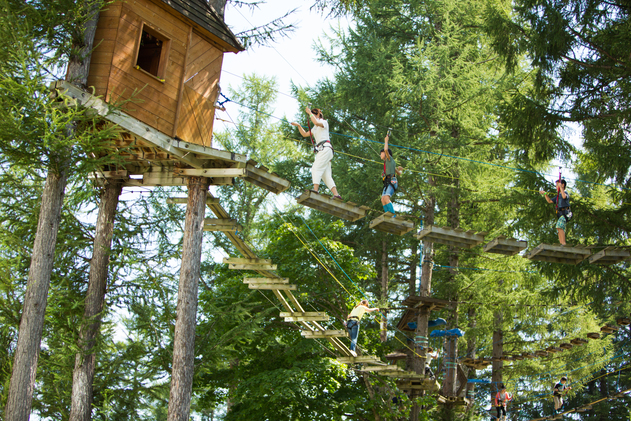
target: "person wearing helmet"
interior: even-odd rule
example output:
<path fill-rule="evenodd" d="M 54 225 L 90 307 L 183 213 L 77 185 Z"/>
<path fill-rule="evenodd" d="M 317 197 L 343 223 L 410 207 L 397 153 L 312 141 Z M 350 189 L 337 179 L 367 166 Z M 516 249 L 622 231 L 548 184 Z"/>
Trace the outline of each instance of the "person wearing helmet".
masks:
<path fill-rule="evenodd" d="M 554 386 L 553 393 L 554 407 L 557 412 L 563 407 L 564 403 L 563 397 L 568 391 L 573 388 L 566 386 L 567 381 L 567 377 L 563 376 L 558 383 Z"/>

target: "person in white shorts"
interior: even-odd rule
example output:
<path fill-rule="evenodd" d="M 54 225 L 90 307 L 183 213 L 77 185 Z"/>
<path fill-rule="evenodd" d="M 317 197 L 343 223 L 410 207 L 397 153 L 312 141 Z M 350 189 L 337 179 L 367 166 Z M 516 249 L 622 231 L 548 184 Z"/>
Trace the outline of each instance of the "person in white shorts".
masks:
<path fill-rule="evenodd" d="M 335 199 L 341 199 L 332 176 L 331 162 L 334 152 L 330 140 L 328 123 L 323 117 L 322 111 L 316 108 L 312 109 L 306 106 L 305 111 L 310 117 L 314 127 L 309 131 L 305 131 L 300 124 L 293 122 L 291 124 L 299 129 L 300 134 L 304 137 L 308 137 L 312 135 L 315 139 L 315 143 L 316 157 L 311 169 L 313 185 L 313 190 L 317 192 L 322 179 L 333 194 Z"/>

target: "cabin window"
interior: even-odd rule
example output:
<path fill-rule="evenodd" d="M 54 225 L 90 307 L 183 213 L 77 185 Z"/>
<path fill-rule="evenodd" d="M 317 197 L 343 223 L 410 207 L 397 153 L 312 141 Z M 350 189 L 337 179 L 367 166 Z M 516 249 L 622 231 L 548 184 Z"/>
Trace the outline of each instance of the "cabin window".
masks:
<path fill-rule="evenodd" d="M 138 47 L 136 63 L 136 68 L 148 73 L 163 81 L 164 77 L 167 51 L 170 40 L 158 32 L 147 25 L 143 23 L 142 31 Z"/>

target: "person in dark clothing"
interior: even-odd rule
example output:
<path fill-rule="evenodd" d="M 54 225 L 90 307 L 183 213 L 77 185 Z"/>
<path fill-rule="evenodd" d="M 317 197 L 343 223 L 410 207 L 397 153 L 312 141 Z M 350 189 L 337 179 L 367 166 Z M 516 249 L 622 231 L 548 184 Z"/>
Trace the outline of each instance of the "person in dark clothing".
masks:
<path fill-rule="evenodd" d="M 557 196 L 551 199 L 544 190 L 540 190 L 540 194 L 544 195 L 545 198 L 548 203 L 555 204 L 557 208 L 557 215 L 558 219 L 556 225 L 560 244 L 566 245 L 565 231 L 567 222 L 571 216 L 570 205 L 570 197 L 566 190 L 566 182 L 563 178 L 556 182 L 557 192 Z"/>
<path fill-rule="evenodd" d="M 554 387 L 553 392 L 553 397 L 555 410 L 559 411 L 563 407 L 564 403 L 563 397 L 567 391 L 572 389 L 571 387 L 567 387 L 566 384 L 568 379 L 564 375 L 560 380 Z"/>

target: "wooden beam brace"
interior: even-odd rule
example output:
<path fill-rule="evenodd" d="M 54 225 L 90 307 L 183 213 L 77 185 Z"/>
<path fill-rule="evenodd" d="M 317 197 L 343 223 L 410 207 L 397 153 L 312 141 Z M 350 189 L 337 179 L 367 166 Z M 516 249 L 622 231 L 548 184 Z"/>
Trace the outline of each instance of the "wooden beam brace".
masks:
<path fill-rule="evenodd" d="M 329 321 L 330 319 L 328 315 L 323 317 L 309 316 L 286 317 L 284 319 L 285 322 L 312 322 L 325 321 Z"/>
<path fill-rule="evenodd" d="M 175 168 L 173 173 L 177 176 L 200 176 L 212 178 L 219 177 L 223 178 L 228 177 L 244 177 L 247 173 L 246 169 L 240 168 L 209 168 L 191 169 Z"/>
<path fill-rule="evenodd" d="M 167 204 L 186 204 L 187 202 L 187 197 L 170 197 L 172 198 L 167 198 Z M 217 198 L 211 197 L 207 197 L 206 202 L 207 205 L 219 204 L 219 199 Z"/>
<path fill-rule="evenodd" d="M 239 231 L 243 231 L 243 227 L 234 219 L 224 219 L 210 218 L 206 218 L 204 221 L 203 231 L 221 231 L 225 232 L 229 231 L 232 232 Z"/>

